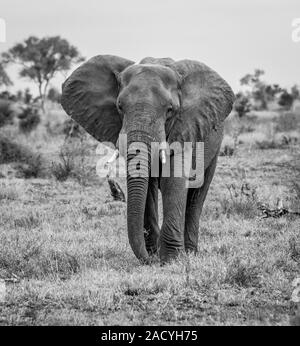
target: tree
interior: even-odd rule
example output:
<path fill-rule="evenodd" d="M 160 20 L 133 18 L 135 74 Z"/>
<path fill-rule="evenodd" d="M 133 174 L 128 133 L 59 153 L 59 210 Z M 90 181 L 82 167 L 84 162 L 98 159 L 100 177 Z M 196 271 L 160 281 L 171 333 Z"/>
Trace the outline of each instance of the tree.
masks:
<path fill-rule="evenodd" d="M 265 90 L 268 100 L 269 101 L 273 101 L 277 95 L 278 94 L 282 92 L 283 90 L 278 84 L 274 84 L 272 85 L 266 85 Z"/>
<path fill-rule="evenodd" d="M 248 74 L 246 75 L 240 79 L 240 84 L 243 85 L 249 85 L 251 86 L 256 85 L 256 84 L 261 82 L 260 77 L 266 73 L 264 71 L 259 69 L 255 69 L 254 74 Z"/>
<path fill-rule="evenodd" d="M 293 97 L 294 100 L 299 99 L 300 99 L 300 93 L 299 89 L 297 85 L 293 85 L 291 89 L 291 93 Z"/>
<path fill-rule="evenodd" d="M 8 86 L 13 84 L 12 83 L 10 79 L 5 70 L 4 64 L 0 62 L 0 87 L 4 85 L 4 86 Z"/>
<path fill-rule="evenodd" d="M 252 90 L 252 95 L 253 99 L 260 102 L 261 104 L 261 109 L 266 109 L 267 107 L 267 103 L 265 91 L 265 86 L 264 82 L 261 81 L 261 76 L 265 74 L 265 72 L 264 71 L 259 69 L 255 69 L 254 74 L 248 74 L 244 76 L 244 77 L 240 79 L 240 84 L 249 86 Z"/>
<path fill-rule="evenodd" d="M 7 63 L 15 63 L 21 65 L 20 76 L 28 78 L 32 80 L 37 84 L 42 108 L 43 110 L 48 87 L 50 82 L 57 73 L 69 70 L 72 64 L 81 62 L 83 59 L 76 47 L 72 46 L 68 41 L 58 36 L 52 37 L 38 38 L 34 36 L 31 36 L 21 43 L 17 44 L 7 51 L 2 54 L 3 60 Z"/>
<path fill-rule="evenodd" d="M 266 73 L 262 70 L 256 69 L 253 74 L 248 74 L 244 76 L 244 77 L 240 79 L 240 84 L 249 86 L 252 90 L 252 98 L 256 101 L 260 102 L 261 109 L 266 109 L 269 102 L 274 100 L 277 94 L 283 91 L 278 84 L 271 84 L 269 85 L 260 79 Z"/>
<path fill-rule="evenodd" d="M 278 103 L 281 106 L 289 110 L 292 106 L 295 99 L 292 90 L 290 94 L 285 88 L 280 96 Z"/>

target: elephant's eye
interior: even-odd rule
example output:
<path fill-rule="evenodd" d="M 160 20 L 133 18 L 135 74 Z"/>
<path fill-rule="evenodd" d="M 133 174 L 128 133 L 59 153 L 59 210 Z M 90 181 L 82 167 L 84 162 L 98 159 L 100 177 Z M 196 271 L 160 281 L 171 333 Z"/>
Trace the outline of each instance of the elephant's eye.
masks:
<path fill-rule="evenodd" d="M 117 107 L 120 113 L 121 112 L 123 111 L 122 105 L 120 101 L 118 101 L 117 106 Z"/>
<path fill-rule="evenodd" d="M 173 110 L 173 106 L 171 105 L 169 105 L 167 109 L 167 116 L 170 116 Z"/>

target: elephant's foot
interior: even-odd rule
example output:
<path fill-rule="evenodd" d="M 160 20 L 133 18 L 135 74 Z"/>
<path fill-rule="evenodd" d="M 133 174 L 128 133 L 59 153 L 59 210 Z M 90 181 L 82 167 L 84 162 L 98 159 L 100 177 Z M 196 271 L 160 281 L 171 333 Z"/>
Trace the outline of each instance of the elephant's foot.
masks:
<path fill-rule="evenodd" d="M 170 253 L 161 253 L 160 251 L 160 263 L 161 265 L 165 265 L 174 261 L 183 254 L 184 250 L 183 249 L 179 249 L 175 251 L 173 251 Z"/>
<path fill-rule="evenodd" d="M 184 237 L 183 232 L 180 228 L 181 225 L 175 225 L 168 222 L 164 221 L 161 231 L 160 241 L 160 245 L 159 254 L 161 263 L 164 264 L 168 263 L 176 259 L 180 254 L 184 253 Z"/>
<path fill-rule="evenodd" d="M 177 257 L 184 253 L 184 248 L 183 244 L 179 244 L 173 245 L 162 241 L 161 244 L 159 251 L 159 253 L 160 261 L 162 265 L 172 262 L 172 261 L 177 259 Z"/>
<path fill-rule="evenodd" d="M 188 254 L 192 254 L 196 255 L 198 251 L 197 246 L 195 245 L 185 245 L 185 252 Z"/>
<path fill-rule="evenodd" d="M 185 252 L 188 253 L 196 254 L 197 253 L 198 243 L 198 236 L 199 222 L 197 222 L 195 226 L 194 223 L 192 227 L 186 227 L 184 235 L 184 242 Z"/>

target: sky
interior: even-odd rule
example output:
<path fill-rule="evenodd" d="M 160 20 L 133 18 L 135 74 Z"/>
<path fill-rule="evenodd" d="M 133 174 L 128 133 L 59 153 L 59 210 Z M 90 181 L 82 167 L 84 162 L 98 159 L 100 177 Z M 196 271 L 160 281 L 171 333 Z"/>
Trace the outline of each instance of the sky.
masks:
<path fill-rule="evenodd" d="M 217 71 L 222 77 L 226 79 L 235 91 L 239 91 L 239 81 L 245 74 L 253 72 L 256 67 L 266 71 L 265 80 L 271 83 L 278 83 L 285 88 L 300 83 L 300 42 L 292 41 L 292 21 L 300 17 L 300 0 L 94 0 L 1 0 L 0 11 L 0 18 L 4 19 L 6 24 L 6 43 L 0 42 L 0 52 L 4 51 L 31 35 L 38 37 L 60 35 L 78 48 L 85 59 L 100 54 L 109 54 L 118 55 L 138 62 L 146 56 L 161 57 L 170 57 L 176 60 L 188 58 L 202 61 Z M 21 89 L 30 84 L 19 78 L 16 68 L 12 68 L 8 71 L 15 84 L 14 89 Z M 65 76 L 58 75 L 52 85 L 59 87 Z"/>

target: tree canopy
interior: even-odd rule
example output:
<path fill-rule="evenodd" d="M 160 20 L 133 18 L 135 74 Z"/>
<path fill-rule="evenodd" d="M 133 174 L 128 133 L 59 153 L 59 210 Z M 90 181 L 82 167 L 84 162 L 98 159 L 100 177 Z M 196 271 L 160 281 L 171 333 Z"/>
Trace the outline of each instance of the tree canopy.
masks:
<path fill-rule="evenodd" d="M 62 72 L 70 69 L 72 64 L 79 63 L 83 60 L 77 48 L 71 45 L 67 40 L 62 38 L 59 36 L 39 38 L 34 36 L 31 36 L 22 42 L 17 44 L 7 51 L 2 54 L 3 63 L 15 63 L 21 65 L 20 76 L 28 78 L 34 81 L 38 86 L 39 93 L 41 100 L 43 106 L 48 87 L 51 80 L 58 72 Z"/>

